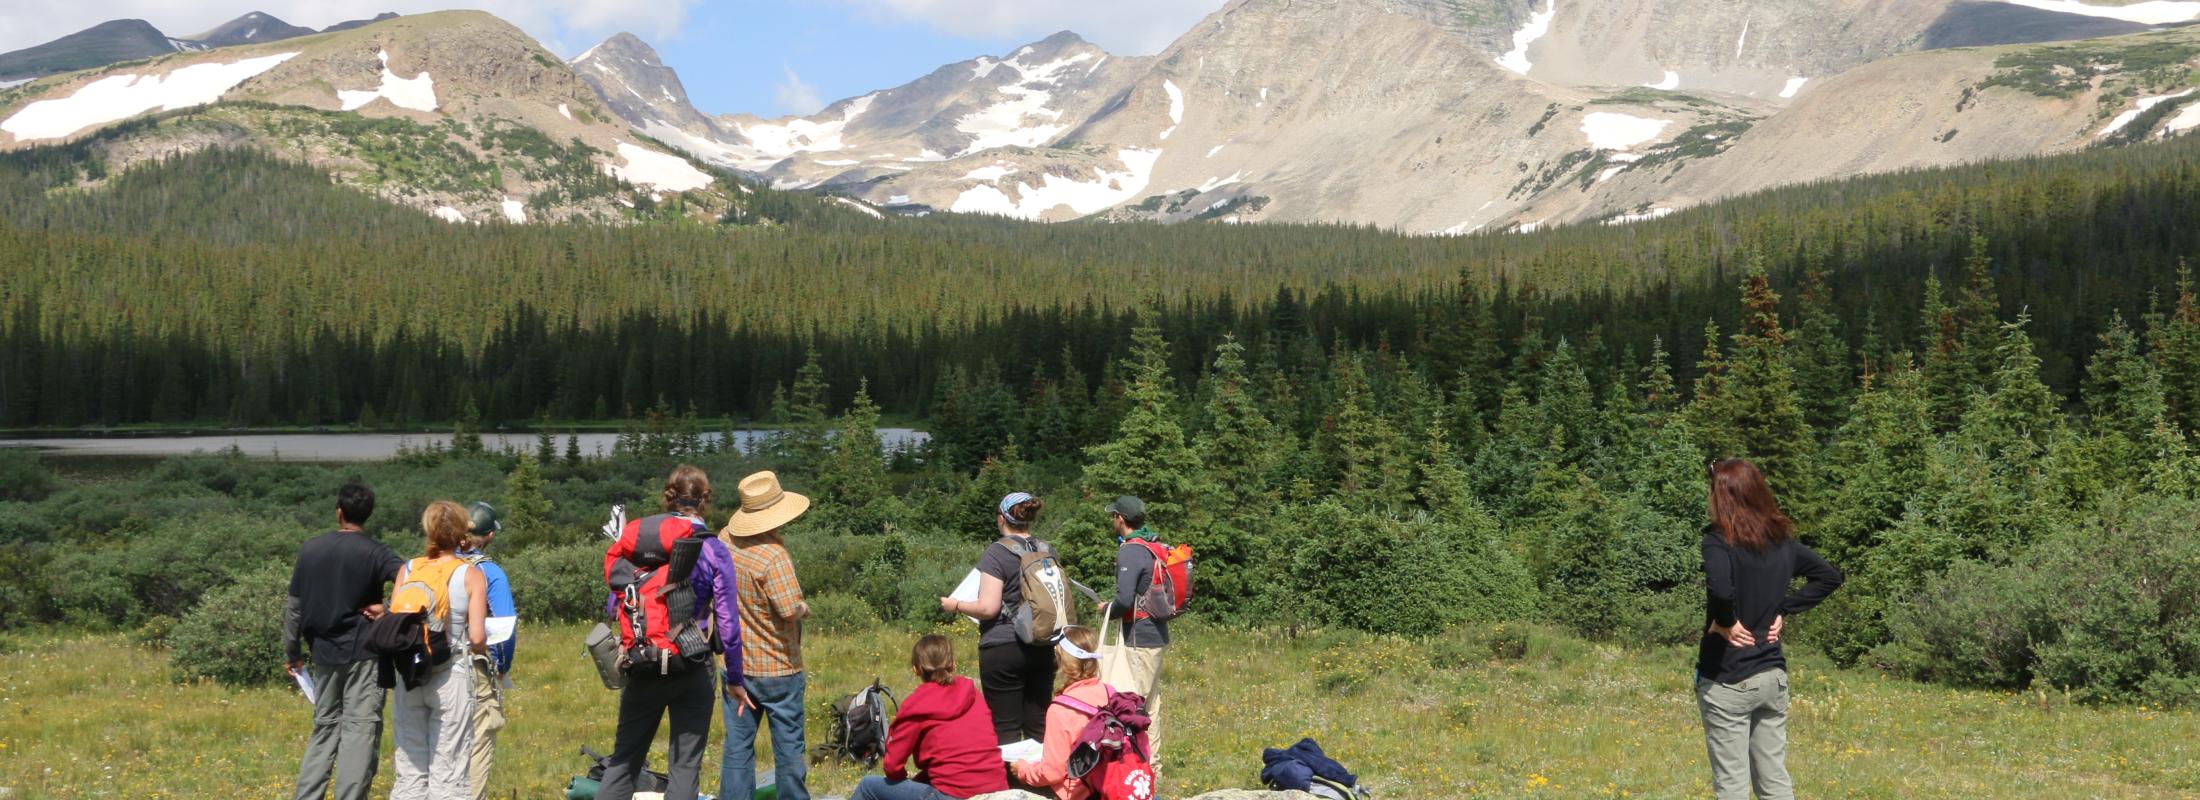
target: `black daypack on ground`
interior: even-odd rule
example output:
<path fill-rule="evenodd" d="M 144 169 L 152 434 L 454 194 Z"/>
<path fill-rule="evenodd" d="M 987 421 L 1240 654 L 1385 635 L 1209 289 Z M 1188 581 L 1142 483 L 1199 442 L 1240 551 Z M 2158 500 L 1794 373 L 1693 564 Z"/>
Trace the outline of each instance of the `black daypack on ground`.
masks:
<path fill-rule="evenodd" d="M 634 778 L 634 792 L 663 792 L 669 784 L 669 777 L 666 773 L 646 769 L 646 765 L 644 770 Z M 581 754 L 590 760 L 591 765 L 587 772 L 587 779 L 600 784 L 608 762 L 608 757 L 599 754 L 585 744 L 580 749 Z"/>
<path fill-rule="evenodd" d="M 898 712 L 898 699 L 875 678 L 872 685 L 831 703 L 830 708 L 833 721 L 833 736 L 829 743 L 813 752 L 811 761 L 816 764 L 836 757 L 865 766 L 866 771 L 882 759 L 892 717 Z"/>

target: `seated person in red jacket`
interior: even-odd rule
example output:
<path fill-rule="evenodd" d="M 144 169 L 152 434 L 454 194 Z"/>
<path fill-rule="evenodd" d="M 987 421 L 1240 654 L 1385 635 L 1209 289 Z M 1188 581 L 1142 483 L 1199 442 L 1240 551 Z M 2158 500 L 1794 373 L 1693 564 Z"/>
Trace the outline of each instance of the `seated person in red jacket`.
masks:
<path fill-rule="evenodd" d="M 953 644 L 944 636 L 926 635 L 912 647 L 911 668 L 921 684 L 904 699 L 891 726 L 883 764 L 884 777 L 870 776 L 863 779 L 848 800 L 960 800 L 1008 789 L 1006 773 L 986 702 L 970 679 L 957 675 Z M 904 766 L 913 759 L 919 772 L 912 779 Z"/>
<path fill-rule="evenodd" d="M 1094 793 L 1081 779 L 1068 775 L 1068 760 L 1076 741 L 1093 716 L 1088 710 L 1106 706 L 1112 689 L 1098 679 L 1099 663 L 1099 636 L 1089 627 L 1069 627 L 1064 629 L 1056 650 L 1057 673 L 1060 684 L 1055 702 L 1047 711 L 1042 758 L 1015 762 L 1012 766 L 1019 781 L 1035 790 L 1049 790 L 1057 800 L 1088 800 Z"/>

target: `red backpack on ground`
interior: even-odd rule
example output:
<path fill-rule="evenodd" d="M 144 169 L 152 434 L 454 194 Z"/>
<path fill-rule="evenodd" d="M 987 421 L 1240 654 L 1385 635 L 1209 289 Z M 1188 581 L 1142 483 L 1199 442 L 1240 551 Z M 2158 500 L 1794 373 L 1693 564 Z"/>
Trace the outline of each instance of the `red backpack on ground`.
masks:
<path fill-rule="evenodd" d="M 1128 542 L 1142 546 L 1152 554 L 1155 560 L 1152 572 L 1153 579 L 1146 592 L 1136 599 L 1132 619 L 1153 619 L 1159 621 L 1169 621 L 1183 614 L 1193 594 L 1192 570 L 1193 566 L 1193 548 L 1189 545 L 1171 546 L 1142 539 L 1133 539 Z"/>
<path fill-rule="evenodd" d="M 696 534 L 700 528 L 689 519 L 669 514 L 660 514 L 629 522 L 606 554 L 605 573 L 607 584 L 620 596 L 615 616 L 620 639 L 620 669 L 654 666 L 661 675 L 708 663 L 711 650 L 709 638 L 695 623 L 695 593 L 687 581 L 701 555 L 704 539 Z"/>

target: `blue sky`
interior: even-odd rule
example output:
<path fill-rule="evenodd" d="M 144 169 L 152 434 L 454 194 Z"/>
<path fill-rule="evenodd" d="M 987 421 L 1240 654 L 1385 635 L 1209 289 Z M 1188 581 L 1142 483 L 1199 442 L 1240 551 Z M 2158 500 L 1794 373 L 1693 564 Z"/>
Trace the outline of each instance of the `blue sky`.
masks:
<path fill-rule="evenodd" d="M 694 103 L 706 113 L 812 113 L 826 103 L 913 80 L 942 65 L 986 54 L 1000 55 L 1059 30 L 1073 30 L 1116 54 L 1154 54 L 1224 2 L 1209 0 L 0 0 L 0 52 L 32 46 L 111 19 L 142 18 L 172 36 L 189 36 L 254 10 L 271 14 L 293 24 L 316 28 L 385 11 L 408 13 L 457 8 L 486 10 L 522 28 L 568 59 L 616 32 L 629 31 L 651 43 L 680 75 Z"/>

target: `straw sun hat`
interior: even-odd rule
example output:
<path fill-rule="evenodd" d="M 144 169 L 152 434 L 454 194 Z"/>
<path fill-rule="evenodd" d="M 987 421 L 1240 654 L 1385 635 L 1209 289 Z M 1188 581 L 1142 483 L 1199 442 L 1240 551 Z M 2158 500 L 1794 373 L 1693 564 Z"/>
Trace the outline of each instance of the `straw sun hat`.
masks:
<path fill-rule="evenodd" d="M 773 531 L 801 516 L 810 506 L 809 498 L 783 489 L 775 473 L 767 470 L 749 475 L 741 480 L 738 486 L 740 508 L 734 513 L 724 531 L 727 535 L 735 537 L 749 537 Z"/>

